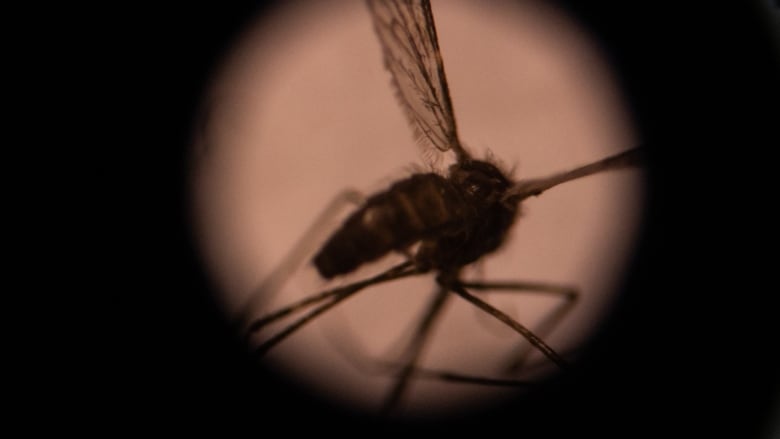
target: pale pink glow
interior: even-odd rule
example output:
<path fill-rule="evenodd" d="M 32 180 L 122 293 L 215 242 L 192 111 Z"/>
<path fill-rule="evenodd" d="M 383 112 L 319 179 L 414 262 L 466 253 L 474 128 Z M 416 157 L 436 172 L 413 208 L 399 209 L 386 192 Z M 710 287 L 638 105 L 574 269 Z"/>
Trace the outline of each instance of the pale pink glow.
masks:
<path fill-rule="evenodd" d="M 265 17 L 246 36 L 214 83 L 211 98 L 215 108 L 194 171 L 195 212 L 203 253 L 224 296 L 225 309 L 235 313 L 338 192 L 349 187 L 370 194 L 409 174 L 412 165 L 424 168 L 419 148 L 393 95 L 367 9 L 362 1 L 292 3 L 273 17 Z M 531 3 L 491 2 L 489 7 L 466 1 L 431 2 L 461 139 L 477 158 L 489 152 L 518 178 L 538 177 L 588 163 L 637 145 L 628 116 L 603 59 L 580 31 L 559 12 Z M 610 305 L 632 247 L 641 212 L 641 172 L 619 171 L 567 183 L 523 203 L 523 212 L 506 247 L 466 273 L 474 279 L 547 281 L 579 287 L 581 302 L 547 342 L 561 352 L 576 348 L 593 330 Z M 368 289 L 283 342 L 268 355 L 284 370 L 343 401 L 361 403 L 368 410 L 378 406 L 392 381 L 357 370 L 335 347 L 351 350 L 350 342 L 333 340 L 337 333 L 348 332 L 370 355 L 391 360 L 410 324 L 417 319 L 434 288 L 431 276 Z M 492 377 L 518 343 L 519 336 L 479 313 L 462 300 L 453 297 L 424 358 L 424 365 Z M 444 409 L 509 394 L 507 390 L 426 381 L 413 387 L 405 402 L 409 408 Z M 487 294 L 490 301 L 530 328 L 557 301 L 534 295 Z M 258 315 L 325 287 L 308 263 Z M 386 261 L 361 273 L 375 272 L 388 265 Z M 448 155 L 441 161 L 444 166 L 453 158 Z"/>

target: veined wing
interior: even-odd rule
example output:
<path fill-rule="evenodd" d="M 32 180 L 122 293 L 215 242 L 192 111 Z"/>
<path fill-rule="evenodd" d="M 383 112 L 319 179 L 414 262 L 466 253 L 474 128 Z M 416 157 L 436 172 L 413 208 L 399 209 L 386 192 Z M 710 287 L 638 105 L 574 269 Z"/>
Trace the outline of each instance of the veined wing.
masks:
<path fill-rule="evenodd" d="M 375 29 L 382 47 L 385 65 L 392 75 L 392 81 L 396 95 L 408 118 L 418 142 L 426 149 L 426 145 L 431 145 L 440 151 L 454 150 L 459 161 L 469 157 L 458 139 L 455 120 L 429 0 L 367 0 Z"/>

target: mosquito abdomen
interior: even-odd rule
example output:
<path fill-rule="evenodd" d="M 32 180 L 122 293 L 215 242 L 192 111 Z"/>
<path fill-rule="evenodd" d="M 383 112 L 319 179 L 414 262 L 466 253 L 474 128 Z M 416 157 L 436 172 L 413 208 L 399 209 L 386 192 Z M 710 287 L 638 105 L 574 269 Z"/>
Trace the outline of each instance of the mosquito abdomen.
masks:
<path fill-rule="evenodd" d="M 387 190 L 371 197 L 358 211 L 354 212 L 328 240 L 314 258 L 314 263 L 322 277 L 329 279 L 341 274 L 349 273 L 362 264 L 376 260 L 391 251 L 404 249 L 427 236 L 453 225 L 461 218 L 459 195 L 448 180 L 438 174 L 430 173 L 414 175 L 393 185 Z"/>

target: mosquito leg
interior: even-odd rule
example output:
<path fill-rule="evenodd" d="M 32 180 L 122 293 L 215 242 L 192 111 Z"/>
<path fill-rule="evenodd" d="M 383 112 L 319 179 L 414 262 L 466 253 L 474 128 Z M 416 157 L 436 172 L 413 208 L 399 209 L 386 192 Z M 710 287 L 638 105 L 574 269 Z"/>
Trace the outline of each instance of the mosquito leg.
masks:
<path fill-rule="evenodd" d="M 554 363 L 564 370 L 568 366 L 565 360 L 561 357 L 539 337 L 511 317 L 479 298 L 467 292 L 461 283 L 455 283 L 449 287 L 457 294 L 510 327 L 519 333 Z"/>
<path fill-rule="evenodd" d="M 295 331 L 310 321 L 360 290 L 362 288 L 354 288 L 341 291 L 339 291 L 337 295 L 329 302 L 311 311 L 291 324 L 271 338 L 255 348 L 254 351 L 255 355 L 262 356 L 269 350 Z"/>
<path fill-rule="evenodd" d="M 474 290 L 488 290 L 500 292 L 519 293 L 551 294 L 563 298 L 562 302 L 546 315 L 534 331 L 539 338 L 544 339 L 550 334 L 574 307 L 579 296 L 577 289 L 569 286 L 539 282 L 503 282 L 477 283 L 463 282 L 461 286 Z M 532 346 L 524 343 L 519 348 L 517 353 L 513 355 L 512 359 L 505 371 L 509 372 L 515 372 L 523 367 L 531 351 Z"/>
<path fill-rule="evenodd" d="M 265 316 L 254 320 L 248 327 L 247 332 L 248 336 L 269 324 L 305 308 L 323 301 L 327 299 L 331 299 L 344 293 L 344 287 L 334 289 L 325 291 L 303 299 L 284 307 Z"/>
<path fill-rule="evenodd" d="M 434 297 L 424 314 L 417 327 L 412 339 L 407 347 L 402 361 L 404 365 L 390 393 L 384 402 L 382 410 L 385 414 L 389 413 L 396 407 L 407 387 L 417 367 L 416 366 L 436 318 L 440 315 L 447 298 L 450 298 L 447 289 L 441 288 Z"/>
<path fill-rule="evenodd" d="M 515 387 L 528 387 L 533 386 L 537 382 L 525 380 L 483 377 L 446 370 L 418 367 L 415 372 L 415 378 L 420 379 L 426 379 L 446 381 L 457 384 L 468 384 L 492 386 Z M 527 366 L 531 368 L 544 366 L 541 362 Z M 384 366 L 388 368 L 395 365 L 386 362 Z M 545 360 L 547 366 L 550 363 Z"/>
<path fill-rule="evenodd" d="M 534 385 L 528 381 L 505 379 L 482 377 L 444 370 L 416 367 L 412 371 L 416 378 L 425 379 L 432 379 L 462 384 L 469 384 L 486 386 L 507 387 L 526 387 Z"/>
<path fill-rule="evenodd" d="M 404 366 L 396 362 L 391 361 L 377 360 L 369 357 L 358 341 L 351 336 L 349 331 L 340 331 L 338 335 L 330 334 L 327 339 L 335 349 L 357 369 L 363 373 L 374 375 L 384 375 L 395 373 Z M 455 383 L 505 387 L 526 387 L 534 384 L 532 382 L 521 380 L 483 377 L 446 370 L 418 367 L 414 367 L 413 376 L 417 379 L 426 379 L 444 381 Z"/>
<path fill-rule="evenodd" d="M 334 349 L 360 372 L 371 375 L 384 375 L 395 374 L 404 366 L 396 361 L 391 361 L 372 358 L 362 344 L 352 336 L 350 330 L 342 327 L 342 330 L 330 331 L 326 334 L 328 341 Z M 416 366 L 412 374 L 415 379 L 425 379 L 439 381 L 444 381 L 455 384 L 465 384 L 504 387 L 525 388 L 535 385 L 534 381 L 477 376 L 454 371 Z M 526 365 L 523 370 L 531 370 L 549 365 L 549 361 L 545 360 Z"/>
<path fill-rule="evenodd" d="M 345 205 L 350 204 L 358 205 L 363 202 L 364 196 L 356 190 L 347 189 L 336 195 L 318 216 L 281 262 L 251 294 L 248 300 L 240 309 L 236 322 L 239 328 L 245 328 L 260 302 L 270 300 L 283 286 L 289 278 L 303 263 L 321 241 L 327 229 L 326 225 L 341 212 Z"/>
<path fill-rule="evenodd" d="M 375 276 L 344 286 L 320 293 L 292 304 L 255 321 L 249 325 L 249 332 L 255 332 L 270 323 L 314 304 L 330 299 L 330 301 L 316 308 L 287 326 L 274 336 L 255 348 L 255 353 L 260 354 L 264 353 L 305 324 L 350 296 L 367 287 L 400 278 L 423 273 L 421 269 L 415 267 L 411 261 L 406 261 Z"/>

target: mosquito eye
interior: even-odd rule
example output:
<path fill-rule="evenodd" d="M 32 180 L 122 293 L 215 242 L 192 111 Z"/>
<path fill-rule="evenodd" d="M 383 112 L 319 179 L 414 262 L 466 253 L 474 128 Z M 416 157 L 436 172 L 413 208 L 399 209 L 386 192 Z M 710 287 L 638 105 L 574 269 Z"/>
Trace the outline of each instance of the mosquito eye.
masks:
<path fill-rule="evenodd" d="M 474 197 L 478 197 L 483 196 L 485 191 L 484 186 L 473 180 L 468 183 L 466 187 L 466 191 L 468 195 Z"/>

